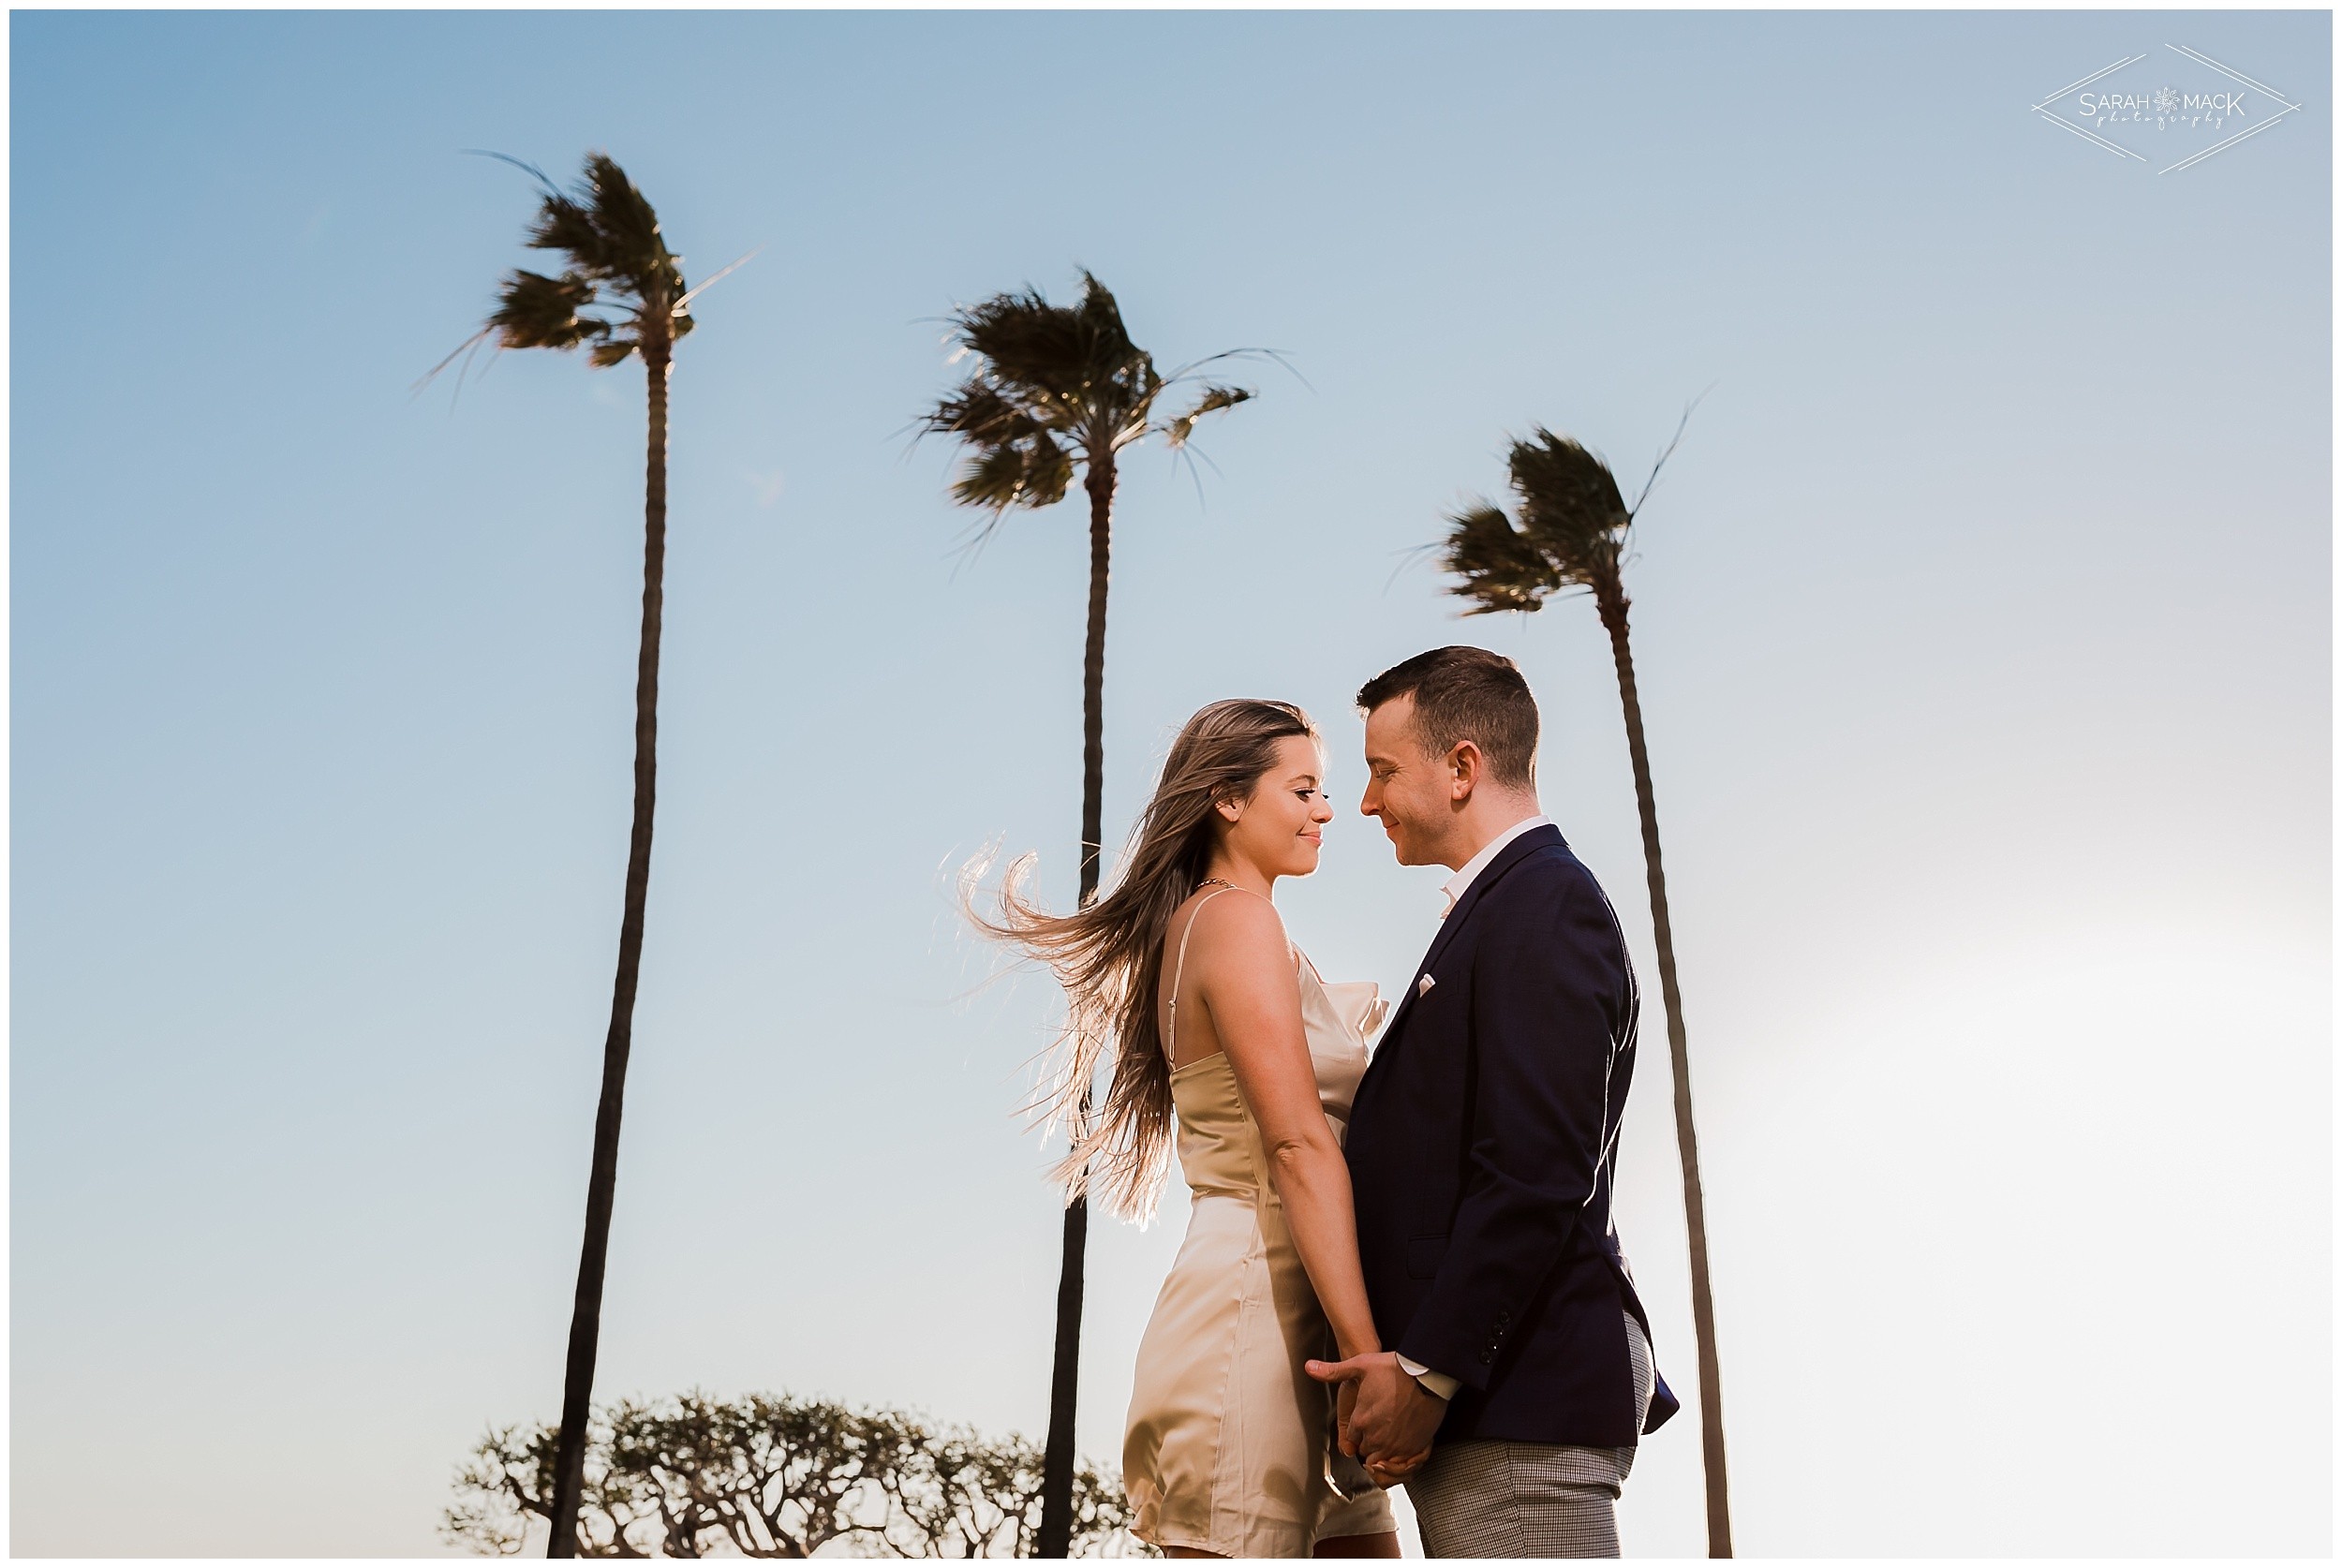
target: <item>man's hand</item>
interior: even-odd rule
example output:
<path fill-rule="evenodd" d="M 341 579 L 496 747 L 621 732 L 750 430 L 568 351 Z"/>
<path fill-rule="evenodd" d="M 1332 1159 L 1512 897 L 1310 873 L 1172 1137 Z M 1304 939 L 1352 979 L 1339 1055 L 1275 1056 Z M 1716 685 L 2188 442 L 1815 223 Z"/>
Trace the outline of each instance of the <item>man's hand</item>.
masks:
<path fill-rule="evenodd" d="M 1355 1380 L 1344 1380 L 1339 1383 L 1336 1398 L 1336 1442 L 1341 1452 L 1354 1457 L 1357 1457 L 1357 1446 L 1349 1432 L 1358 1385 Z M 1387 1465 L 1361 1460 L 1370 1480 L 1377 1487 L 1386 1489 L 1405 1480 L 1430 1457 L 1428 1450 Z M 1317 1363 L 1322 1367 L 1332 1364 Z"/>
<path fill-rule="evenodd" d="M 1340 1384 L 1348 1407 L 1340 1423 L 1341 1451 L 1360 1457 L 1378 1485 L 1386 1486 L 1405 1479 L 1429 1460 L 1431 1440 L 1445 1414 L 1446 1405 L 1399 1367 L 1395 1354 L 1383 1352 L 1354 1357 L 1341 1362 L 1308 1361 L 1306 1370 L 1321 1382 Z"/>

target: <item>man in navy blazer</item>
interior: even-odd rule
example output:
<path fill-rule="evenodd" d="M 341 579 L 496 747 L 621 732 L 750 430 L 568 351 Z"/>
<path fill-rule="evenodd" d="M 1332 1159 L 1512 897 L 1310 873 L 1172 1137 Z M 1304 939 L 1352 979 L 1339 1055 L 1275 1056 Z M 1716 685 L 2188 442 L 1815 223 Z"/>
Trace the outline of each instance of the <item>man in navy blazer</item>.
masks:
<path fill-rule="evenodd" d="M 1526 683 L 1510 661 L 1482 649 L 1448 646 L 1405 660 L 1361 689 L 1370 779 L 1361 810 L 1381 820 L 1402 864 L 1452 867 L 1443 925 L 1383 1036 L 1356 1096 L 1346 1138 L 1365 1281 L 1385 1352 L 1339 1363 L 1311 1363 L 1312 1375 L 1347 1383 L 1342 1447 L 1359 1456 L 1378 1484 L 1406 1481 L 1429 1556 L 1619 1556 L 1614 1505 L 1641 1436 L 1679 1408 L 1652 1362 L 1649 1327 L 1610 1220 L 1613 1153 L 1635 1060 L 1639 997 L 1618 922 L 1601 888 L 1539 808 L 1533 774 L 1539 719 Z"/>

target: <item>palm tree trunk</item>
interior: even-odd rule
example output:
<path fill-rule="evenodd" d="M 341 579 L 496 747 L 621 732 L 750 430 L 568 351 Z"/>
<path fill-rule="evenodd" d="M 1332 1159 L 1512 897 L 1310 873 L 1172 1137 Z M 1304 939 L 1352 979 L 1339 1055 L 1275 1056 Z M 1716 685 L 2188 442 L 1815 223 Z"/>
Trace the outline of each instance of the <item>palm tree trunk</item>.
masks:
<path fill-rule="evenodd" d="M 1102 848 L 1103 741 L 1103 674 L 1107 607 L 1111 515 L 1117 475 L 1110 456 L 1094 464 L 1084 485 L 1090 497 L 1090 570 L 1084 661 L 1084 724 L 1082 837 L 1078 901 L 1085 908 L 1094 899 L 1099 883 Z"/>
<path fill-rule="evenodd" d="M 1070 1555 L 1077 1384 L 1088 1212 L 1086 1196 L 1075 1196 L 1065 1208 L 1049 1421 L 1045 1454 L 1042 1519 L 1035 1543 L 1036 1557 L 1061 1559 Z M 1084 729 L 1082 827 L 1078 904 L 1086 908 L 1094 900 L 1099 883 L 1103 829 L 1103 678 L 1109 574 L 1111 510 L 1118 478 L 1110 454 L 1092 461 L 1084 484 L 1090 500 L 1090 570 L 1083 678 Z M 1076 1116 L 1086 1125 L 1091 1105 L 1085 1090 Z"/>
<path fill-rule="evenodd" d="M 1665 883 L 1651 771 L 1629 643 L 1627 599 L 1615 582 L 1596 586 L 1597 612 L 1610 640 L 1623 709 L 1638 808 L 1668 1031 L 1691 1263 L 1692 1294 L 1700 1396 L 1709 1554 L 1713 1559 L 1732 1556 L 1718 1368 L 1703 1200 L 1692 1105 L 1686 1042 Z"/>
<path fill-rule="evenodd" d="M 643 349 L 648 392 L 644 595 L 636 694 L 634 801 L 616 974 L 594 1136 L 584 1238 L 568 1351 L 549 1557 L 573 1558 L 600 1324 L 625 1087 L 643 940 L 655 804 L 657 706 L 666 532 L 666 475 L 670 343 L 645 331 Z"/>

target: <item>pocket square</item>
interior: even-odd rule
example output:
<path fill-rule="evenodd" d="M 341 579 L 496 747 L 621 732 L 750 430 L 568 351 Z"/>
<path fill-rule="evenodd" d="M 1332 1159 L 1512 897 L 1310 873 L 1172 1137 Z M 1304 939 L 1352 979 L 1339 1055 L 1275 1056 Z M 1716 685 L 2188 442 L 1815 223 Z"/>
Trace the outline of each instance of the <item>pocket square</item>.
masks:
<path fill-rule="evenodd" d="M 1432 976 L 1426 974 L 1420 977 L 1417 986 L 1417 996 L 1421 997 L 1433 988 L 1435 982 Z"/>

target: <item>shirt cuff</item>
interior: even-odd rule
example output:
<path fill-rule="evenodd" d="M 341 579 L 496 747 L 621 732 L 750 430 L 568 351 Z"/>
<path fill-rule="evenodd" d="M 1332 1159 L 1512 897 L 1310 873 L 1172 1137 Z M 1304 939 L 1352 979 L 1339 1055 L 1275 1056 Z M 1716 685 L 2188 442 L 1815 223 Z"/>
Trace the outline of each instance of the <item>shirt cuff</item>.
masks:
<path fill-rule="evenodd" d="M 1427 1391 L 1444 1401 L 1451 1400 L 1460 1384 L 1457 1378 L 1435 1371 L 1400 1354 L 1395 1357 L 1401 1368 L 1418 1383 Z"/>

